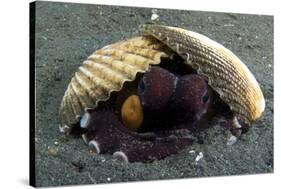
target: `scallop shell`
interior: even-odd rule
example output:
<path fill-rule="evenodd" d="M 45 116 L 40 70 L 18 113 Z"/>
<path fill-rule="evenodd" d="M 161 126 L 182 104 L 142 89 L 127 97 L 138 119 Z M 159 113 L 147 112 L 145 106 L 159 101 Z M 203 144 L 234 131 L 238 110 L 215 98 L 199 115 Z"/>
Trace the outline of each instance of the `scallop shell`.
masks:
<path fill-rule="evenodd" d="M 120 91 L 126 81 L 133 81 L 138 73 L 143 73 L 147 71 L 151 65 L 158 65 L 161 61 L 161 57 L 168 57 L 176 53 L 183 58 L 185 63 L 193 67 L 198 73 L 207 77 L 209 81 L 209 85 L 218 93 L 223 101 L 227 103 L 235 115 L 244 123 L 250 126 L 252 122 L 258 119 L 264 110 L 265 104 L 263 94 L 258 83 L 253 75 L 247 67 L 237 56 L 220 44 L 200 34 L 179 28 L 157 25 L 146 24 L 140 26 L 140 30 L 146 35 L 142 37 L 136 37 L 107 46 L 94 52 L 79 68 L 69 84 L 62 101 L 59 112 L 60 128 L 62 132 L 67 132 L 75 124 L 76 124 L 87 109 L 93 109 L 97 107 L 99 101 L 105 101 L 109 99 L 110 95 L 113 91 Z"/>
<path fill-rule="evenodd" d="M 197 33 L 179 28 L 173 27 L 149 24 L 140 25 L 140 31 L 147 35 L 153 36 L 168 46 L 179 55 L 186 60 L 185 63 L 188 64 L 197 70 L 198 74 L 204 75 L 208 78 L 210 86 L 220 95 L 221 99 L 229 105 L 232 111 L 241 121 L 249 126 L 262 115 L 265 107 L 265 102 L 263 94 L 258 83 L 253 75 L 244 63 L 235 55 L 229 50 L 220 44 L 212 40 L 207 37 Z"/>
<path fill-rule="evenodd" d="M 96 51 L 86 59 L 75 74 L 67 88 L 62 100 L 59 112 L 60 126 L 61 131 L 64 132 L 71 128 L 75 124 L 76 124 L 87 109 L 93 109 L 97 107 L 99 101 L 104 101 L 108 100 L 112 92 L 121 90 L 123 85 L 127 81 L 133 81 L 138 73 L 143 73 L 149 69 L 150 65 L 155 65 L 161 63 L 161 57 L 168 57 L 171 52 L 164 44 L 151 37 L 136 37 L 113 44 Z"/>

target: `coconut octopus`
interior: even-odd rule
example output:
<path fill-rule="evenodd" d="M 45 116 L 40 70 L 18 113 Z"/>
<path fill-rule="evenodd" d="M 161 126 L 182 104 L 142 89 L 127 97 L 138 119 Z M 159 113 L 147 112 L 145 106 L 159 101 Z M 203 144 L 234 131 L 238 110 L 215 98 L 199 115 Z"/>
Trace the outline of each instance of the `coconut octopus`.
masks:
<path fill-rule="evenodd" d="M 148 24 L 140 27 L 141 31 L 149 36 L 134 38 L 107 46 L 93 53 L 83 64 L 73 78 L 63 98 L 60 110 L 60 130 L 65 133 L 78 132 L 93 151 L 98 154 L 109 153 L 118 159 L 128 162 L 151 162 L 177 153 L 193 142 L 194 138 L 191 134 L 199 127 L 218 114 L 226 119 L 224 126 L 230 130 L 232 135 L 228 143 L 233 144 L 242 133 L 247 131 L 253 121 L 260 117 L 264 108 L 264 101 L 262 93 L 256 80 L 248 69 L 234 54 L 224 47 L 206 37 L 199 34 L 178 28 Z"/>

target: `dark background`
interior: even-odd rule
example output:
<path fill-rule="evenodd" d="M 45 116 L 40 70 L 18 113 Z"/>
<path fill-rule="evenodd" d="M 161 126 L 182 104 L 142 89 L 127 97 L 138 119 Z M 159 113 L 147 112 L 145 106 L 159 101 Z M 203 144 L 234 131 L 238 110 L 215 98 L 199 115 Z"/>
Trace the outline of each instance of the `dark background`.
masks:
<path fill-rule="evenodd" d="M 110 6 L 100 6 L 84 4 L 54 3 L 50 2 L 36 2 L 35 51 L 35 77 L 36 97 L 35 116 L 36 120 L 35 135 L 35 175 L 37 186 L 49 186 L 115 182 L 166 179 L 211 176 L 263 173 L 273 173 L 273 52 L 273 16 L 204 12 L 192 11 L 155 9 L 159 17 L 158 23 L 185 28 L 205 35 L 227 47 L 243 60 L 256 77 L 260 84 L 266 100 L 266 109 L 261 119 L 253 125 L 252 129 L 247 133 L 235 144 L 231 146 L 226 146 L 226 131 L 219 126 L 215 126 L 199 134 L 205 143 L 191 145 L 178 154 L 150 164 L 135 163 L 131 164 L 122 163 L 112 159 L 111 155 L 94 155 L 84 143 L 81 138 L 76 139 L 63 136 L 58 130 L 58 111 L 62 97 L 73 74 L 86 58 L 94 51 L 111 43 L 134 36 L 139 35 L 137 28 L 139 24 L 150 21 L 153 9 Z M 195 158 L 201 152 L 205 156 L 196 163 Z"/>

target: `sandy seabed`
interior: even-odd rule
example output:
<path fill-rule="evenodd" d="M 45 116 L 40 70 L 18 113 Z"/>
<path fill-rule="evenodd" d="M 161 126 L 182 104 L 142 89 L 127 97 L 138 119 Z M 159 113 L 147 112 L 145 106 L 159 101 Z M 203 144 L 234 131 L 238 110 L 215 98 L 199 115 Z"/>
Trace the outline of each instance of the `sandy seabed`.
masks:
<path fill-rule="evenodd" d="M 149 164 L 137 163 L 128 164 L 113 160 L 111 155 L 93 155 L 84 143 L 81 138 L 67 138 L 60 133 L 58 127 L 58 111 L 64 92 L 74 73 L 86 58 L 94 51 L 106 45 L 120 40 L 139 35 L 137 28 L 139 24 L 150 21 L 153 9 L 109 6 L 97 6 L 93 5 L 45 2 L 36 2 L 36 59 L 35 63 L 36 75 L 36 123 L 35 138 L 36 170 L 36 186 L 53 186 L 83 184 L 135 181 L 198 177 L 267 173 L 273 173 L 273 52 L 273 16 L 222 13 L 156 9 L 159 16 L 159 24 L 177 26 L 201 33 L 222 44 L 233 51 L 246 64 L 256 77 L 260 84 L 266 100 L 266 109 L 261 119 L 234 145 L 230 146 L 226 145 L 226 131 L 221 127 L 215 126 L 201 133 L 200 136 L 203 140 L 203 144 L 196 143 L 177 154 Z M 201 151 L 203 158 L 198 161 L 194 161 Z"/>

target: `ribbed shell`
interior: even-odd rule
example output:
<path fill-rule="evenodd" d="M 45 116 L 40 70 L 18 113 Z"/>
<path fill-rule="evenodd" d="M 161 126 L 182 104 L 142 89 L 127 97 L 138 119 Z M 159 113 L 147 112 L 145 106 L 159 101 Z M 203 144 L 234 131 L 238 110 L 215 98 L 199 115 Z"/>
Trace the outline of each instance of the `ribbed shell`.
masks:
<path fill-rule="evenodd" d="M 198 73 L 206 76 L 209 80 L 209 84 L 214 90 L 218 92 L 222 100 L 226 102 L 234 113 L 245 123 L 249 125 L 258 118 L 260 117 L 265 107 L 264 97 L 259 85 L 255 78 L 243 62 L 229 50 L 220 44 L 200 34 L 180 28 L 148 24 L 140 25 L 140 31 L 147 35 L 151 35 L 164 43 L 186 60 L 185 62 L 193 67 Z"/>
<path fill-rule="evenodd" d="M 80 118 L 84 113 L 86 109 L 93 109 L 97 107 L 99 101 L 106 101 L 110 96 L 111 92 L 121 90 L 125 81 L 133 81 L 135 78 L 137 73 L 142 73 L 148 70 L 151 65 L 159 64 L 161 60 L 161 57 L 167 57 L 169 53 L 171 53 L 165 45 L 152 37 L 136 37 L 113 44 L 96 51 L 91 55 L 88 58 L 78 70 L 72 79 L 66 91 L 60 106 L 59 115 L 61 127 L 71 127 L 78 122 Z"/>

